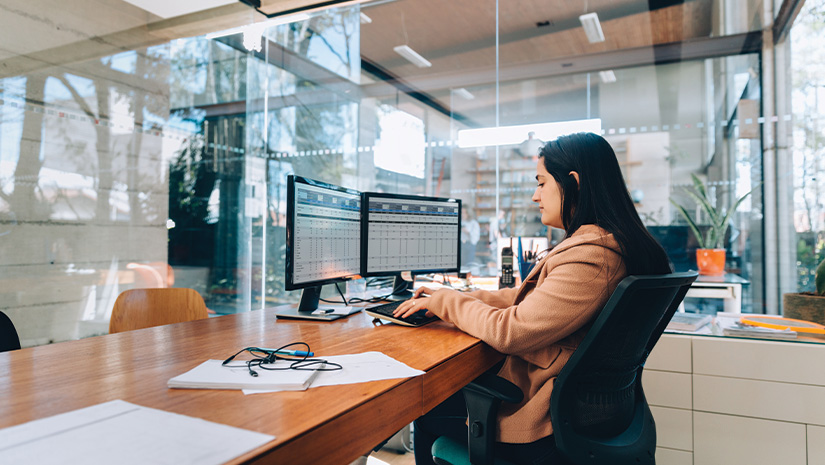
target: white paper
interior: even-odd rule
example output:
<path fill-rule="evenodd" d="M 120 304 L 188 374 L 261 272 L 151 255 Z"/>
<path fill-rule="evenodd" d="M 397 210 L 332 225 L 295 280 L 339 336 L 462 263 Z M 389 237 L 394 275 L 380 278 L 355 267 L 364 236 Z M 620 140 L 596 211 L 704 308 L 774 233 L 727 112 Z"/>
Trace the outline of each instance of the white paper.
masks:
<path fill-rule="evenodd" d="M 221 464 L 273 440 L 274 436 L 266 435 L 187 416 L 144 407 L 120 400 L 116 400 L 0 430 L 0 464 L 116 464 L 120 465 L 165 464 Z"/>
<path fill-rule="evenodd" d="M 349 306 L 341 304 L 330 304 L 322 303 L 317 310 L 313 311 L 312 314 L 317 315 L 329 314 L 340 315 L 349 315 L 357 312 L 363 309 L 361 307 Z"/>
<path fill-rule="evenodd" d="M 193 369 L 169 380 L 168 387 L 173 388 L 218 389 L 237 389 L 250 388 L 288 390 L 306 390 L 306 385 L 317 372 L 309 370 L 295 370 L 291 369 L 271 370 L 253 366 L 252 368 L 259 376 L 252 376 L 244 361 L 237 360 L 229 363 L 233 367 L 224 367 L 221 360 L 208 360 Z M 292 362 L 281 360 L 273 364 L 266 364 L 265 366 L 276 368 L 288 368 Z"/>
<path fill-rule="evenodd" d="M 412 377 L 422 375 L 423 371 L 414 369 L 380 352 L 365 352 L 367 353 L 325 357 L 315 356 L 330 363 L 336 363 L 342 366 L 342 370 L 321 372 L 311 384 L 311 388 L 323 386 L 361 383 L 371 381 Z M 243 389 L 244 394 L 251 394 L 271 392 L 278 392 L 274 390 Z"/>

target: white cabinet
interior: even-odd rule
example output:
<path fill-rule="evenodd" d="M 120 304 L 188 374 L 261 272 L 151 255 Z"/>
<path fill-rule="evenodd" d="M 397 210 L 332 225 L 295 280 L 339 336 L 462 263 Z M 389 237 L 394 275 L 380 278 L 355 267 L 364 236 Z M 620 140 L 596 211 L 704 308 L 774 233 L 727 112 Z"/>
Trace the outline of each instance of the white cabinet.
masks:
<path fill-rule="evenodd" d="M 825 427 L 807 425 L 807 438 L 808 460 L 808 465 L 825 465 Z"/>
<path fill-rule="evenodd" d="M 656 463 L 659 465 L 693 465 L 693 454 L 689 452 L 656 447 Z"/>
<path fill-rule="evenodd" d="M 643 386 L 657 425 L 657 462 L 661 465 L 765 464 L 802 465 L 825 465 L 825 344 L 815 344 L 664 334 L 653 350 L 643 373 Z"/>
<path fill-rule="evenodd" d="M 752 465 L 759 464 L 806 465 L 806 427 L 801 424 L 708 413 L 696 411 L 694 415 L 694 460 L 696 464 L 709 465 Z"/>
<path fill-rule="evenodd" d="M 656 424 L 657 436 L 657 446 L 662 448 L 675 449 L 683 451 L 693 451 L 693 431 L 692 412 L 689 410 L 650 406 Z"/>

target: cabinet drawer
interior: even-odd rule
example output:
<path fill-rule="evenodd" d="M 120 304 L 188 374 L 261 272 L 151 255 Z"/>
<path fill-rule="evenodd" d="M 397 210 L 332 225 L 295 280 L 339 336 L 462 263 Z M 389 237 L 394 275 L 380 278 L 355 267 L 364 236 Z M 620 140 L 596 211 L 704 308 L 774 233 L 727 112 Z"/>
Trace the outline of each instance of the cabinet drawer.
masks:
<path fill-rule="evenodd" d="M 806 426 L 800 424 L 698 412 L 694 412 L 694 463 L 705 465 L 747 465 L 764 464 L 805 465 L 807 460 L 806 455 Z"/>
<path fill-rule="evenodd" d="M 656 457 L 655 457 L 657 465 L 693 465 L 693 454 L 690 452 L 657 447 L 656 452 Z"/>
<path fill-rule="evenodd" d="M 679 335 L 663 334 L 651 352 L 645 365 L 646 369 L 691 373 L 692 369 L 691 356 L 691 337 Z"/>
<path fill-rule="evenodd" d="M 825 386 L 825 344 L 810 344 L 779 341 L 749 340 L 725 338 L 693 337 L 692 345 L 693 355 L 693 373 L 698 374 L 722 376 Z"/>
<path fill-rule="evenodd" d="M 651 370 L 645 369 L 642 375 L 642 383 L 645 395 L 650 405 L 688 409 L 692 409 L 692 383 L 690 374 Z"/>
<path fill-rule="evenodd" d="M 693 375 L 694 405 L 695 410 L 803 423 L 825 426 L 825 391 L 825 387 L 713 376 Z"/>
<path fill-rule="evenodd" d="M 825 465 L 825 427 L 809 425 L 807 425 L 808 465 Z"/>
<path fill-rule="evenodd" d="M 650 406 L 656 424 L 657 442 L 657 446 L 672 449 L 678 449 L 684 451 L 693 451 L 693 434 L 692 411 L 688 410 Z"/>

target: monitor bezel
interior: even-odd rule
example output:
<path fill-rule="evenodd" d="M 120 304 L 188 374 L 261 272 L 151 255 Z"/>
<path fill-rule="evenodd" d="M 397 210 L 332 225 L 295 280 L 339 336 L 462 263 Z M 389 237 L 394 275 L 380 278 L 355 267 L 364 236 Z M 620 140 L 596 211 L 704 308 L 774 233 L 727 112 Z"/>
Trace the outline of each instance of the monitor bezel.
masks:
<path fill-rule="evenodd" d="M 361 275 L 364 277 L 393 276 L 408 271 L 414 274 L 443 273 L 456 273 L 460 271 L 461 261 L 461 233 L 462 211 L 462 200 L 455 198 L 435 197 L 387 193 L 365 192 L 362 197 L 362 210 L 361 219 L 362 223 L 361 264 Z M 380 198 L 406 200 L 417 200 L 441 202 L 458 204 L 458 232 L 456 240 L 457 254 L 457 261 L 455 267 L 447 268 L 438 268 L 388 271 L 368 272 L 367 268 L 368 252 L 369 228 L 369 200 L 376 198 Z"/>
<path fill-rule="evenodd" d="M 301 176 L 290 174 L 287 179 L 287 208 L 286 231 L 285 268 L 284 286 L 286 291 L 291 291 L 341 282 L 359 278 L 361 274 L 357 273 L 347 274 L 337 277 L 298 283 L 294 282 L 294 254 L 295 200 L 295 182 L 348 194 L 356 195 L 360 197 L 361 204 L 359 224 L 359 228 L 363 236 L 363 205 L 364 197 L 362 192 L 352 189 L 324 182 Z M 364 263 L 362 258 L 359 264 L 359 273 L 362 269 Z M 360 244 L 363 248 L 363 237 L 360 239 Z"/>

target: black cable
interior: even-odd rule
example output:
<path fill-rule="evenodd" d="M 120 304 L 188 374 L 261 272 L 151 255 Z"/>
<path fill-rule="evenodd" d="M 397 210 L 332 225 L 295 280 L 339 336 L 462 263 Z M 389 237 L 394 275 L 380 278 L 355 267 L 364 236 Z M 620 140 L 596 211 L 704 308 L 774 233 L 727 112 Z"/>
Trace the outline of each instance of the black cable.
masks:
<path fill-rule="evenodd" d="M 276 349 L 269 349 L 257 347 L 247 347 L 241 350 L 222 362 L 222 366 L 233 368 L 240 368 L 245 366 L 248 370 L 251 376 L 257 377 L 258 373 L 252 367 L 270 371 L 287 370 L 326 371 L 337 371 L 343 368 L 340 364 L 320 359 L 308 357 L 311 352 L 309 345 L 304 342 L 295 342 L 287 344 Z M 307 355 L 301 356 L 295 356 L 277 353 L 296 345 L 304 346 Z M 229 365 L 235 358 L 243 352 L 248 352 L 256 358 L 243 362 L 245 365 Z M 293 362 L 284 367 L 265 366 L 265 364 L 273 365 L 279 360 Z"/>
<path fill-rule="evenodd" d="M 335 284 L 336 291 L 337 290 L 341 296 L 342 300 L 342 302 L 335 301 L 319 298 L 320 301 L 327 303 L 334 304 L 338 304 L 343 303 L 343 304 L 348 306 L 349 304 L 344 294 L 341 290 L 338 285 L 337 281 Z"/>
<path fill-rule="evenodd" d="M 347 300 L 344 294 L 341 290 L 339 286 L 339 283 L 336 282 L 335 285 L 336 290 L 338 291 L 345 305 L 349 305 L 348 304 Z"/>

